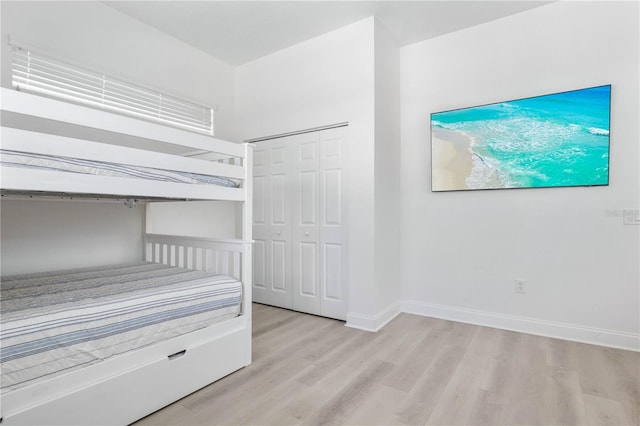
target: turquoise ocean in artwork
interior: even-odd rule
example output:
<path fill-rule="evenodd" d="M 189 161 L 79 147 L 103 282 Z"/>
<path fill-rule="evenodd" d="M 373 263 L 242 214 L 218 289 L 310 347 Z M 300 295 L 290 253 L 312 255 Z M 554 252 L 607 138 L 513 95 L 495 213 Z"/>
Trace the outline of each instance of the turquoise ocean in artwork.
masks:
<path fill-rule="evenodd" d="M 432 126 L 456 131 L 466 135 L 472 140 L 473 171 L 466 180 L 468 187 L 473 189 L 494 188 L 602 185 L 608 184 L 609 161 L 610 85 L 591 88 L 464 109 L 432 114 Z"/>

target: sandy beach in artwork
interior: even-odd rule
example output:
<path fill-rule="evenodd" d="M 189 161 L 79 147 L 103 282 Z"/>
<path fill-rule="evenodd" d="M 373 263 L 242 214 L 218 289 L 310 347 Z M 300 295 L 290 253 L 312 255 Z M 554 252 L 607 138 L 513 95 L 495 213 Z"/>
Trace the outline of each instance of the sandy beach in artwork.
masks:
<path fill-rule="evenodd" d="M 471 147 L 471 138 L 462 133 L 436 127 L 432 129 L 432 165 L 433 169 L 432 178 L 432 189 L 436 191 L 449 190 L 461 190 L 468 189 L 466 180 L 471 174 L 473 166 Z"/>

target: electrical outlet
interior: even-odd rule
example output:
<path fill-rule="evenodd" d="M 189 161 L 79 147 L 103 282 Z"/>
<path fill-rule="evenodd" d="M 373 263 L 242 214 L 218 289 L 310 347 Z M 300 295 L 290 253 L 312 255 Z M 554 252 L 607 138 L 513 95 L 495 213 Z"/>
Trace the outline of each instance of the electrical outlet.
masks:
<path fill-rule="evenodd" d="M 517 279 L 515 282 L 515 292 L 521 294 L 525 294 L 526 292 L 526 282 L 525 280 Z"/>

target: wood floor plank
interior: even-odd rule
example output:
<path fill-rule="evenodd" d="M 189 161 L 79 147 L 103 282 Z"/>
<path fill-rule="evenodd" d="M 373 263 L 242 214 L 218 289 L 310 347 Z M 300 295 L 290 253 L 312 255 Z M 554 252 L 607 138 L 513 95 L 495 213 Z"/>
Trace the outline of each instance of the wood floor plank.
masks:
<path fill-rule="evenodd" d="M 289 379 L 285 379 L 270 384 L 264 387 L 264 392 L 260 398 L 255 398 L 243 405 L 243 410 L 235 410 L 234 414 L 230 416 L 227 423 L 235 425 L 249 425 L 253 424 L 256 418 L 263 418 L 266 424 L 282 424 L 284 420 L 288 424 L 299 424 L 301 419 L 288 415 L 282 416 L 283 408 L 289 401 L 292 395 L 307 391 L 308 387 L 295 380 Z M 268 420 L 270 416 L 274 416 L 272 420 Z"/>
<path fill-rule="evenodd" d="M 443 345 L 447 344 L 448 333 L 444 329 L 444 322 L 442 328 L 433 328 L 429 330 L 421 341 L 409 352 L 407 352 L 405 357 L 398 360 L 393 364 L 398 364 L 384 381 L 384 384 L 397 390 L 409 392 L 429 365 L 433 362 L 434 358 Z"/>
<path fill-rule="evenodd" d="M 142 425 L 171 426 L 181 424 L 186 419 L 194 419 L 194 414 L 178 402 L 170 405 L 146 417 L 137 423 L 136 424 Z"/>
<path fill-rule="evenodd" d="M 283 313 L 271 310 L 262 310 L 260 315 L 256 315 L 258 320 L 254 320 L 252 333 L 254 338 L 258 338 L 262 334 L 274 329 L 278 328 L 278 326 L 288 322 L 292 318 L 296 316 L 294 312 L 290 311 Z"/>
<path fill-rule="evenodd" d="M 589 395 L 584 395 L 586 420 L 586 424 L 597 426 L 602 425 L 610 426 L 629 425 L 633 425 L 632 419 L 626 417 L 624 408 L 620 402 L 612 400 Z"/>
<path fill-rule="evenodd" d="M 573 370 L 562 368 L 549 367 L 549 374 L 545 384 L 548 414 L 549 418 L 557 419 L 558 422 L 564 425 L 582 425 L 586 424 L 586 414 L 583 396 L 577 372 Z"/>
<path fill-rule="evenodd" d="M 434 410 L 457 368 L 465 352 L 464 348 L 443 345 L 440 350 L 429 367 L 420 378 L 410 393 L 404 406 L 400 408 L 398 414 L 403 423 L 413 425 L 426 423 Z"/>
<path fill-rule="evenodd" d="M 283 406 L 278 408 L 275 412 L 270 413 L 268 417 L 270 421 L 274 419 L 282 418 L 297 422 L 293 424 L 302 424 L 309 421 L 309 419 L 316 415 L 321 406 L 328 401 L 338 393 L 340 389 L 330 390 L 326 388 L 317 387 L 309 387 L 303 384 L 297 383 L 306 388 L 290 396 Z"/>
<path fill-rule="evenodd" d="M 438 321 L 434 319 L 405 314 L 401 314 L 392 321 L 389 325 L 393 327 L 397 327 L 397 331 L 386 330 L 386 326 L 381 332 L 386 334 L 388 343 L 378 352 L 374 355 L 377 359 L 391 363 L 398 364 L 402 364 L 417 345 L 432 328 L 438 325 Z"/>
<path fill-rule="evenodd" d="M 340 348 L 354 337 L 363 333 L 363 331 L 344 327 L 344 323 L 340 323 L 333 321 L 333 332 L 306 344 L 304 348 L 301 349 L 300 355 L 302 356 L 311 362 L 314 362 L 331 355 L 334 351 L 338 351 Z"/>
<path fill-rule="evenodd" d="M 402 405 L 406 397 L 406 393 L 391 388 L 382 384 L 378 384 L 373 389 L 371 393 L 355 411 L 351 416 L 346 419 L 345 424 L 353 425 L 374 426 L 378 425 L 383 426 L 403 424 L 400 418 L 397 414 L 397 408 Z"/>
<path fill-rule="evenodd" d="M 422 425 L 426 424 L 513 425 L 605 425 L 640 426 L 640 354 L 632 352 L 405 314 L 399 315 L 377 334 L 345 327 L 343 322 L 303 314 L 263 305 L 254 305 L 254 363 L 137 422 L 135 426 L 166 425 L 184 426 L 239 425 Z"/>
<path fill-rule="evenodd" d="M 332 398 L 320 407 L 316 414 L 307 420 L 304 424 L 309 425 L 323 425 L 344 424 L 346 419 L 354 413 L 358 406 L 363 404 L 366 399 L 374 392 L 375 385 L 379 383 L 392 368 L 393 366 L 386 362 L 376 360 L 343 389 Z"/>
<path fill-rule="evenodd" d="M 477 397 L 469 412 L 466 424 L 472 424 L 476 426 L 493 426 L 497 424 L 501 424 L 498 419 L 504 419 L 504 412 L 507 406 L 502 402 L 498 402 L 501 398 L 497 397 L 494 392 L 482 388 L 477 392 Z"/>
<path fill-rule="evenodd" d="M 341 322 L 335 321 L 327 321 L 321 318 L 314 316 L 308 315 L 306 316 L 289 318 L 288 321 L 280 323 L 279 328 L 273 330 L 262 334 L 252 340 L 253 352 L 253 357 L 260 359 L 275 355 L 276 352 L 290 350 L 290 345 L 295 345 L 299 347 L 302 344 L 305 349 L 310 345 L 316 343 L 318 340 L 323 341 L 329 335 L 333 334 L 338 330 L 344 328 Z M 314 334 L 308 334 L 306 331 L 310 329 L 314 330 Z"/>
<path fill-rule="evenodd" d="M 334 371 L 339 364 L 348 361 L 350 357 L 355 357 L 358 353 L 358 349 L 360 349 L 372 340 L 372 336 L 368 335 L 368 332 L 359 332 L 350 339 L 344 340 L 342 345 L 338 346 L 336 350 L 332 351 L 314 363 L 305 374 L 301 375 L 298 379 L 299 382 L 312 386 L 328 375 L 332 371 Z"/>
<path fill-rule="evenodd" d="M 469 343 L 468 350 L 463 359 L 462 362 L 467 362 L 474 364 L 483 359 L 487 360 L 492 359 L 498 356 L 502 348 L 499 344 L 500 334 L 501 330 L 499 330 L 487 327 L 478 327 Z"/>
<path fill-rule="evenodd" d="M 504 423 L 520 425 L 524 424 L 533 425 L 548 425 L 549 419 L 545 395 L 548 376 L 548 369 L 544 366 L 533 366 L 530 368 L 521 368 L 514 377 L 509 388 L 509 395 L 505 411 Z"/>
<path fill-rule="evenodd" d="M 625 379 L 621 379 L 618 386 L 615 391 L 615 395 L 617 396 L 616 400 L 620 401 L 624 408 L 626 418 L 630 420 L 632 424 L 635 419 L 635 426 L 640 425 L 640 381 L 630 378 Z"/>
<path fill-rule="evenodd" d="M 427 421 L 426 425 L 440 425 L 469 424 L 472 411 L 478 409 L 476 402 L 481 396 L 481 386 L 484 379 L 483 375 L 484 371 L 478 367 L 460 363 L 456 369 L 433 410 Z"/>

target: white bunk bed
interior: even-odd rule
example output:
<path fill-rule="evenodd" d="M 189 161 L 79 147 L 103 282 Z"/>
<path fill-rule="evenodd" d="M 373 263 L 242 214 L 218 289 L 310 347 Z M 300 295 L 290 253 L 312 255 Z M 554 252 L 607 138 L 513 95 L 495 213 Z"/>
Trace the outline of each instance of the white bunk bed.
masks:
<path fill-rule="evenodd" d="M 4 197 L 60 196 L 113 198 L 151 202 L 166 200 L 221 200 L 236 201 L 242 204 L 242 238 L 221 240 L 152 234 L 143 234 L 144 250 L 140 260 L 159 264 L 224 274 L 240 281 L 242 290 L 239 315 L 178 336 L 141 347 L 65 373 L 53 375 L 4 392 L 0 399 L 2 424 L 62 424 L 66 425 L 129 424 L 251 363 L 251 340 L 252 152 L 249 144 L 235 144 L 206 136 L 56 100 L 3 88 L 0 99 L 2 113 L 1 148 L 3 152 L 38 159 L 53 157 L 98 163 L 98 168 L 116 166 L 163 173 L 168 172 L 195 178 L 196 182 L 168 181 L 140 178 L 137 173 L 112 175 L 85 169 L 71 173 L 52 169 L 37 162 L 35 168 L 12 163 L 16 158 L 5 161 L 1 168 L 0 188 Z M 232 180 L 239 186 L 229 187 L 205 183 L 210 175 Z"/>

